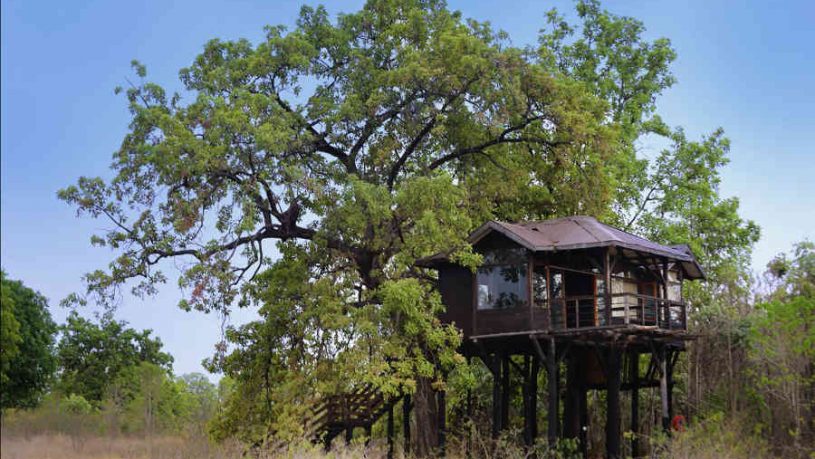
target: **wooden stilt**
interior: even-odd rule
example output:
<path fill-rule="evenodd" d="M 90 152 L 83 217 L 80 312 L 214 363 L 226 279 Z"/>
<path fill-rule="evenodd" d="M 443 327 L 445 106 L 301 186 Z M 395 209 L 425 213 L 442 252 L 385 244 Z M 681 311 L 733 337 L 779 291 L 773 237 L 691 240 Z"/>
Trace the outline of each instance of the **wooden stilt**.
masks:
<path fill-rule="evenodd" d="M 492 437 L 497 439 L 500 434 L 501 426 L 501 386 L 500 365 L 494 365 L 491 369 L 493 375 L 492 414 Z"/>
<path fill-rule="evenodd" d="M 673 377 L 674 364 L 675 362 L 674 355 L 674 351 L 666 350 L 666 361 L 668 362 L 666 366 L 667 374 L 667 389 L 668 411 L 668 417 L 672 420 L 674 416 L 673 395 L 674 382 Z"/>
<path fill-rule="evenodd" d="M 547 356 L 548 396 L 548 410 L 547 414 L 548 424 L 548 439 L 550 446 L 554 446 L 558 437 L 559 418 L 558 409 L 559 400 L 558 393 L 558 382 L 559 378 L 558 363 L 556 352 L 555 338 L 549 338 L 549 352 Z"/>
<path fill-rule="evenodd" d="M 387 459 L 393 459 L 394 455 L 394 419 L 393 404 L 388 405 L 387 430 L 387 440 L 388 448 Z"/>
<path fill-rule="evenodd" d="M 662 427 L 665 432 L 669 432 L 670 422 L 670 416 L 668 380 L 668 362 L 665 346 L 658 348 L 660 371 L 660 390 L 662 414 Z"/>
<path fill-rule="evenodd" d="M 531 426 L 531 419 L 532 413 L 530 405 L 531 399 L 530 389 L 531 387 L 531 372 L 530 357 L 524 355 L 523 376 L 522 396 L 523 406 L 523 412 L 524 426 L 523 433 L 524 443 L 527 447 L 532 445 Z"/>
<path fill-rule="evenodd" d="M 406 394 L 403 399 L 403 417 L 404 455 L 408 456 L 410 452 L 410 439 L 411 435 L 410 428 L 411 397 L 412 396 Z"/>
<path fill-rule="evenodd" d="M 620 402 L 619 398 L 621 382 L 620 361 L 620 351 L 610 346 L 607 351 L 606 365 L 607 393 L 606 447 L 606 451 L 608 459 L 620 459 Z"/>
<path fill-rule="evenodd" d="M 504 354 L 502 361 L 501 398 L 501 418 L 500 425 L 501 430 L 507 429 L 509 425 L 510 386 L 510 357 L 508 354 Z"/>
<path fill-rule="evenodd" d="M 580 445 L 583 458 L 588 458 L 588 436 L 587 438 L 588 430 L 588 409 L 587 390 L 584 383 L 580 388 L 580 434 L 579 432 Z"/>
<path fill-rule="evenodd" d="M 438 425 L 438 447 L 439 457 L 445 457 L 446 449 L 446 395 L 444 390 L 437 392 L 437 403 Z"/>
<path fill-rule="evenodd" d="M 629 378 L 631 386 L 631 423 L 630 430 L 633 434 L 631 440 L 631 447 L 632 457 L 639 457 L 639 359 L 639 352 L 633 350 L 630 355 L 629 370 Z"/>
<path fill-rule="evenodd" d="M 576 439 L 579 435 L 580 427 L 580 397 L 579 364 L 576 351 L 572 350 L 567 360 L 566 389 L 566 393 L 563 418 L 563 434 L 564 438 Z"/>
<path fill-rule="evenodd" d="M 540 361 L 536 356 L 532 356 L 532 366 L 530 376 L 530 384 L 529 393 L 530 397 L 529 404 L 530 410 L 529 415 L 531 444 L 534 444 L 538 434 L 537 415 L 537 399 L 538 385 L 537 385 L 540 366 Z"/>

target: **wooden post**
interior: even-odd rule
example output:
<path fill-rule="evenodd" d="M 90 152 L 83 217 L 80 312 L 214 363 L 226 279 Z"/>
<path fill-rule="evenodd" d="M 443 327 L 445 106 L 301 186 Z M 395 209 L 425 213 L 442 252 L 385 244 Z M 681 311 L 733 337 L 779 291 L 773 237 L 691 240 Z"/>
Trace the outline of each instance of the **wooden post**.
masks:
<path fill-rule="evenodd" d="M 610 255 L 611 250 L 610 246 L 604 250 L 604 264 L 605 286 L 605 325 L 611 325 L 612 317 L 612 287 Z"/>
<path fill-rule="evenodd" d="M 610 346 L 607 350 L 606 366 L 607 370 L 607 409 L 606 432 L 606 450 L 608 459 L 616 459 L 620 458 L 620 402 L 619 396 L 621 383 L 620 362 L 620 350 Z"/>
<path fill-rule="evenodd" d="M 500 435 L 501 425 L 501 392 L 500 388 L 501 384 L 500 377 L 500 365 L 495 364 L 496 359 L 490 359 L 492 364 L 490 369 L 492 373 L 493 377 L 492 412 L 492 436 L 495 440 Z"/>
<path fill-rule="evenodd" d="M 668 366 L 666 348 L 663 346 L 658 349 L 660 369 L 660 390 L 662 414 L 662 424 L 664 432 L 669 432 L 670 422 L 670 416 L 668 380 Z"/>
<path fill-rule="evenodd" d="M 547 413 L 548 423 L 548 439 L 550 446 L 554 446 L 558 437 L 558 426 L 559 422 L 558 407 L 559 402 L 558 391 L 559 370 L 558 365 L 558 361 L 556 353 L 556 346 L 554 338 L 549 338 L 549 352 L 547 358 L 548 394 L 548 409 Z"/>
<path fill-rule="evenodd" d="M 531 397 L 530 391 L 531 385 L 531 371 L 530 356 L 525 354 L 524 358 L 522 396 L 523 404 L 523 414 L 524 424 L 523 433 L 524 443 L 527 447 L 532 445 L 531 428 L 531 407 L 530 409 Z"/>
<path fill-rule="evenodd" d="M 632 456 L 636 458 L 639 454 L 639 441 L 638 443 L 639 434 L 639 351 L 632 351 L 630 355 L 629 370 L 629 377 L 631 385 L 631 425 L 630 429 L 633 434 L 631 441 L 631 446 Z"/>
<path fill-rule="evenodd" d="M 580 432 L 579 437 L 581 450 L 583 458 L 588 458 L 588 443 L 587 439 L 588 429 L 588 414 L 587 391 L 585 385 L 581 385 L 580 392 Z M 585 373 L 583 373 L 583 378 L 585 378 Z M 584 383 L 585 379 L 583 379 Z"/>
<path fill-rule="evenodd" d="M 671 320 L 671 316 L 670 305 L 667 299 L 668 297 L 668 263 L 667 259 L 663 259 L 662 270 L 662 302 L 665 313 L 666 327 L 669 331 L 672 327 Z"/>
<path fill-rule="evenodd" d="M 446 395 L 444 390 L 437 392 L 438 431 L 438 441 L 439 457 L 445 457 L 446 449 Z"/>
<path fill-rule="evenodd" d="M 388 408 L 387 429 L 387 440 L 388 448 L 387 459 L 393 459 L 394 453 L 394 421 L 393 404 L 390 404 Z"/>
<path fill-rule="evenodd" d="M 410 395 L 405 395 L 403 399 L 403 425 L 404 447 L 404 454 L 407 458 L 410 452 L 410 419 L 411 403 L 411 399 Z"/>
<path fill-rule="evenodd" d="M 501 388 L 502 392 L 501 397 L 501 422 L 500 420 L 501 430 L 507 429 L 509 425 L 510 386 L 510 357 L 508 354 L 504 354 L 502 362 L 502 371 Z"/>
<path fill-rule="evenodd" d="M 572 350 L 567 358 L 566 391 L 566 397 L 564 409 L 563 432 L 563 438 L 574 439 L 579 438 L 580 428 L 580 378 L 576 351 Z"/>
<path fill-rule="evenodd" d="M 537 415 L 537 397 L 538 387 L 537 383 L 540 366 L 540 361 L 536 356 L 532 356 L 532 367 L 530 377 L 530 386 L 529 390 L 530 394 L 530 402 L 529 400 L 530 408 L 529 416 L 530 422 L 530 435 L 532 444 L 534 444 L 538 434 Z"/>
<path fill-rule="evenodd" d="M 674 385 L 673 376 L 673 372 L 675 360 L 673 360 L 673 352 L 670 350 L 666 350 L 666 357 L 667 363 L 666 367 L 667 373 L 667 390 L 668 412 L 668 417 L 672 420 L 674 416 L 673 397 L 673 389 Z"/>
<path fill-rule="evenodd" d="M 353 429 L 355 429 L 351 426 L 346 426 L 345 433 L 345 441 L 346 445 L 350 444 L 353 438 Z"/>

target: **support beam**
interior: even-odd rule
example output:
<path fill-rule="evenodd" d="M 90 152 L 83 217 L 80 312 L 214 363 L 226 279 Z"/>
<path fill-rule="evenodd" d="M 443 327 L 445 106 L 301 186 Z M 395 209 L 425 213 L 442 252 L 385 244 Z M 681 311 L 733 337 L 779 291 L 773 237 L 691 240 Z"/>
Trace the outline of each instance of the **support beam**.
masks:
<path fill-rule="evenodd" d="M 547 412 L 548 426 L 548 439 L 550 446 L 555 445 L 559 435 L 559 420 L 558 407 L 559 403 L 558 390 L 559 373 L 558 360 L 556 356 L 556 346 L 554 338 L 549 338 L 549 351 L 547 359 L 548 395 L 548 408 Z"/>
<path fill-rule="evenodd" d="M 580 363 L 578 350 L 573 350 L 567 358 L 566 389 L 563 420 L 563 437 L 570 439 L 578 439 L 580 431 L 580 389 L 581 384 L 579 367 Z"/>
<path fill-rule="evenodd" d="M 603 270 L 605 282 L 605 296 L 604 300 L 605 306 L 605 315 L 603 325 L 611 325 L 612 321 L 612 282 L 611 278 L 613 267 L 611 261 L 611 247 L 607 247 L 604 252 L 604 268 Z"/>
<path fill-rule="evenodd" d="M 588 409 L 587 390 L 585 384 L 580 390 L 580 431 L 579 436 L 582 455 L 584 459 L 588 458 Z"/>
<path fill-rule="evenodd" d="M 662 414 L 662 427 L 665 432 L 669 432 L 670 424 L 669 390 L 668 385 L 668 357 L 665 346 L 660 346 L 658 350 L 659 354 L 660 376 L 660 390 Z"/>
<path fill-rule="evenodd" d="M 531 400 L 530 388 L 531 384 L 530 380 L 531 369 L 530 356 L 525 355 L 522 370 L 523 379 L 522 392 L 523 417 L 524 421 L 523 434 L 524 445 L 528 447 L 532 445 L 531 431 L 530 398 Z"/>
<path fill-rule="evenodd" d="M 501 400 L 501 417 L 500 426 L 501 430 L 506 430 L 509 425 L 510 386 L 510 357 L 508 354 L 504 354 L 502 359 Z"/>
<path fill-rule="evenodd" d="M 631 423 L 630 430 L 633 434 L 631 440 L 631 447 L 632 457 L 639 457 L 639 368 L 640 354 L 636 351 L 630 352 L 629 369 L 629 378 L 631 386 Z"/>
<path fill-rule="evenodd" d="M 387 459 L 393 459 L 394 455 L 394 419 L 393 404 L 388 405 L 387 430 L 387 442 L 388 446 Z"/>
<path fill-rule="evenodd" d="M 666 351 L 666 359 L 669 363 L 666 367 L 667 375 L 667 389 L 668 411 L 668 416 L 671 421 L 674 416 L 673 396 L 674 380 L 673 381 L 674 366 L 678 357 L 679 352 L 668 349 Z"/>
<path fill-rule="evenodd" d="M 500 435 L 501 425 L 501 395 L 500 366 L 496 365 L 491 365 L 490 371 L 491 370 L 493 377 L 492 409 L 492 436 L 495 440 Z M 489 360 L 494 362 L 494 358 Z"/>
<path fill-rule="evenodd" d="M 446 395 L 444 390 L 437 392 L 437 403 L 438 425 L 438 449 L 439 457 L 445 457 L 446 453 Z"/>
<path fill-rule="evenodd" d="M 404 450 L 404 454 L 406 457 L 409 456 L 410 450 L 410 437 L 411 439 L 410 424 L 411 400 L 411 395 L 405 395 L 403 399 L 403 422 Z"/>
<path fill-rule="evenodd" d="M 621 457 L 620 438 L 620 388 L 621 382 L 620 359 L 620 350 L 612 346 L 607 349 L 606 365 L 607 369 L 607 409 L 606 432 L 606 456 L 610 459 L 617 459 Z"/>
<path fill-rule="evenodd" d="M 529 390 L 530 394 L 530 398 L 529 402 L 530 406 L 529 418 L 530 424 L 530 433 L 532 444 L 534 444 L 538 434 L 537 413 L 538 377 L 540 369 L 540 360 L 534 356 L 532 358 L 532 366 L 530 376 L 530 385 Z"/>

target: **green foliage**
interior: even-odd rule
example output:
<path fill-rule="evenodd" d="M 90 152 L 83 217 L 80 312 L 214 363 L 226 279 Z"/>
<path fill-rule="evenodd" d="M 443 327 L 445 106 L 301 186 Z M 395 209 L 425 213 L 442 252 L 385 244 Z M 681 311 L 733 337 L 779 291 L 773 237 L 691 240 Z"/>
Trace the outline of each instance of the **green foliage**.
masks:
<path fill-rule="evenodd" d="M 2 321 L 0 338 L 2 346 L 0 368 L 0 410 L 11 408 L 30 408 L 37 405 L 50 382 L 55 369 L 55 359 L 53 353 L 54 334 L 57 328 L 51 318 L 46 299 L 41 295 L 17 281 L 7 280 L 4 273 L 0 278 L 0 287 L 2 291 Z"/>
<path fill-rule="evenodd" d="M 20 333 L 20 325 L 16 318 L 14 313 L 15 309 L 14 301 L 11 294 L 11 288 L 6 282 L 6 276 L 5 271 L 0 271 L 0 387 L 4 387 L 9 380 L 9 373 L 11 368 L 11 364 L 20 351 L 19 346 L 22 340 Z"/>
<path fill-rule="evenodd" d="M 103 316 L 98 324 L 82 317 L 75 311 L 68 316 L 65 325 L 61 326 L 62 335 L 57 347 L 57 355 L 60 371 L 58 387 L 62 393 L 80 395 L 98 407 L 116 384 L 115 393 L 128 398 L 135 385 L 131 369 L 136 368 L 142 361 L 160 366 L 166 370 L 171 367 L 173 357 L 161 351 L 162 344 L 160 339 L 151 337 L 151 330 L 138 331 L 127 327 L 125 322 L 113 320 L 110 316 Z"/>
<path fill-rule="evenodd" d="M 90 414 L 93 410 L 93 406 L 85 398 L 80 395 L 71 394 L 61 400 L 64 410 L 68 413 L 82 415 Z"/>

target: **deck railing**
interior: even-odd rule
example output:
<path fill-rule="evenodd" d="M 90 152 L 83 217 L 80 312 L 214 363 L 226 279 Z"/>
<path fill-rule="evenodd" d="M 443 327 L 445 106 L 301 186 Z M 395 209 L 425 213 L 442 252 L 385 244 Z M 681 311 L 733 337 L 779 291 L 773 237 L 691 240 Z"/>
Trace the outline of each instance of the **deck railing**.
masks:
<path fill-rule="evenodd" d="M 687 311 L 684 303 L 667 299 L 633 293 L 619 293 L 611 295 L 611 320 L 610 325 L 632 325 L 655 326 L 661 329 L 670 330 L 686 330 L 687 320 Z M 553 300 L 551 307 L 551 324 L 553 329 L 562 329 L 591 328 L 606 325 L 605 298 L 591 295 L 568 297 Z"/>

